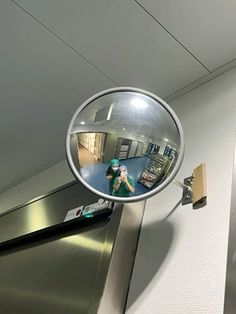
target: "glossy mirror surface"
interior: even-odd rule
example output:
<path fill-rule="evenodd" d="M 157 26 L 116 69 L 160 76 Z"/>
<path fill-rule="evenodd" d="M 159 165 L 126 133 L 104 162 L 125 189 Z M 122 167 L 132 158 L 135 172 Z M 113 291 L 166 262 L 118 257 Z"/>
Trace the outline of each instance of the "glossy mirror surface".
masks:
<path fill-rule="evenodd" d="M 68 161 L 74 174 L 84 185 L 97 194 L 109 200 L 124 201 L 134 201 L 146 198 L 163 189 L 175 176 L 181 164 L 183 157 L 183 133 L 181 125 L 173 110 L 160 98 L 146 91 L 134 88 L 122 87 L 104 91 L 92 97 L 79 107 L 72 119 L 67 133 L 66 148 Z"/>

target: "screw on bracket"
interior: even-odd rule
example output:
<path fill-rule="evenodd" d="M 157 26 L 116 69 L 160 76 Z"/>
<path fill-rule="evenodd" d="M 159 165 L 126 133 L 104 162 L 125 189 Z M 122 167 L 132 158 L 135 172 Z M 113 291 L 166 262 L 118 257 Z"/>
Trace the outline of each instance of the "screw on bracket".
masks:
<path fill-rule="evenodd" d="M 193 177 L 191 176 L 192 177 L 188 177 L 184 179 L 184 185 L 185 187 L 183 188 L 182 201 L 182 205 L 184 205 L 192 203 L 192 183 Z"/>

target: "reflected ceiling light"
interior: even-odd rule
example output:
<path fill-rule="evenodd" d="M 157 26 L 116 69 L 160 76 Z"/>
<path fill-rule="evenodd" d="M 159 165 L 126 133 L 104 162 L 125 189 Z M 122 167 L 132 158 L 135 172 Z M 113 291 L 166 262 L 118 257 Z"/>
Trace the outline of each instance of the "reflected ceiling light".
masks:
<path fill-rule="evenodd" d="M 48 224 L 49 217 L 48 216 L 48 209 L 46 204 L 45 201 L 42 200 L 39 204 L 37 202 L 30 205 L 30 209 L 32 209 L 27 212 L 26 219 L 26 223 L 28 228 L 33 231 L 33 229 L 35 228 L 35 224 L 36 214 L 37 216 L 37 226 L 40 226 L 40 228 L 43 228 L 47 226 Z"/>
<path fill-rule="evenodd" d="M 81 121 L 80 124 L 83 125 L 86 123 L 83 121 Z"/>
<path fill-rule="evenodd" d="M 128 130 L 127 129 L 123 127 L 122 130 L 124 131 Z"/>
<path fill-rule="evenodd" d="M 141 135 L 142 138 L 144 138 L 144 135 Z"/>
<path fill-rule="evenodd" d="M 169 141 L 166 137 L 164 140 L 164 141 L 168 142 Z"/>
<path fill-rule="evenodd" d="M 113 109 L 113 104 L 111 104 L 109 110 L 107 117 L 107 120 L 110 120 L 112 111 Z"/>
<path fill-rule="evenodd" d="M 131 100 L 131 104 L 135 107 L 138 108 L 143 109 L 147 107 L 147 103 L 142 99 L 140 98 L 135 98 Z"/>
<path fill-rule="evenodd" d="M 73 236 L 69 236 L 62 239 L 63 241 L 71 244 L 76 245 L 83 248 L 88 249 L 95 251 L 101 252 L 105 251 L 109 253 L 111 252 L 112 247 L 112 243 L 108 242 L 107 241 L 105 245 L 104 242 L 97 241 L 85 236 L 79 235 L 71 235 Z"/>

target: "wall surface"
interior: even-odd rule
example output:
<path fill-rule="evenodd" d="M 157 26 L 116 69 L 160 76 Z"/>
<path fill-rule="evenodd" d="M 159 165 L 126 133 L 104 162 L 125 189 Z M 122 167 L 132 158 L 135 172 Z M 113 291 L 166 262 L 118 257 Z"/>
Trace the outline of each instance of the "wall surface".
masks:
<path fill-rule="evenodd" d="M 191 174 L 193 168 L 205 160 L 207 168 L 208 202 L 206 207 L 193 211 L 190 204 L 183 207 L 180 205 L 182 190 L 171 183 L 163 192 L 147 201 L 145 214 L 127 306 L 127 313 L 148 314 L 155 313 L 166 314 L 205 313 L 214 314 L 223 313 L 224 289 L 226 265 L 230 202 L 230 195 L 236 122 L 236 69 L 231 71 L 217 78 L 175 101 L 171 105 L 179 117 L 183 125 L 186 139 L 186 151 L 185 158 L 177 179 L 181 180 Z M 55 166 L 20 184 L 0 195 L 0 213 L 69 182 L 74 180 L 66 161 L 62 161 Z M 172 215 L 167 216 L 173 210 Z"/>
<path fill-rule="evenodd" d="M 66 160 L 64 160 L 42 172 L 19 184 L 0 195 L 0 213 L 17 206 L 25 203 L 31 200 L 36 197 L 40 196 L 53 190 L 65 184 L 75 180 L 70 169 Z"/>
<path fill-rule="evenodd" d="M 208 205 L 198 210 L 193 210 L 191 205 L 182 206 L 180 202 L 182 193 L 181 189 L 171 184 L 162 192 L 147 201 L 143 223 L 130 290 L 127 306 L 127 313 L 146 314 L 154 313 L 167 314 L 206 313 L 213 314 L 223 313 L 229 219 L 234 146 L 236 123 L 236 70 L 234 69 L 180 98 L 171 104 L 182 122 L 186 139 L 186 151 L 183 164 L 176 178 L 181 181 L 192 173 L 192 169 L 202 162 L 206 162 L 208 197 Z"/>

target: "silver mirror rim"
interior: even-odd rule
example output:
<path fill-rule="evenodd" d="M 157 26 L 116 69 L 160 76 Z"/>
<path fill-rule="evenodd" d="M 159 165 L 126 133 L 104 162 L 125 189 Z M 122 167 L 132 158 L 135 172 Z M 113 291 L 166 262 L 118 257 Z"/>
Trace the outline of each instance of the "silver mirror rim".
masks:
<path fill-rule="evenodd" d="M 104 90 L 94 95 L 85 101 L 76 111 L 72 117 L 68 129 L 66 136 L 66 154 L 67 160 L 72 171 L 76 178 L 87 188 L 94 193 L 98 195 L 107 200 L 115 202 L 134 202 L 149 198 L 164 189 L 174 178 L 178 172 L 183 161 L 184 153 L 184 134 L 182 126 L 177 116 L 170 106 L 163 100 L 157 96 L 145 90 L 140 89 L 132 87 L 117 87 Z M 175 166 L 172 172 L 168 178 L 162 183 L 151 191 L 141 195 L 128 197 L 117 197 L 108 195 L 97 190 L 88 184 L 79 173 L 74 165 L 71 153 L 70 146 L 70 139 L 74 122 L 79 114 L 88 104 L 102 96 L 115 92 L 122 92 L 135 92 L 143 94 L 148 96 L 159 102 L 169 113 L 173 119 L 176 125 L 179 132 L 180 138 L 179 156 Z"/>

